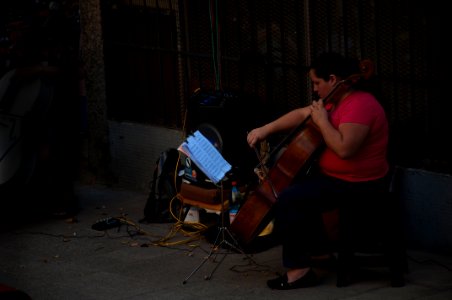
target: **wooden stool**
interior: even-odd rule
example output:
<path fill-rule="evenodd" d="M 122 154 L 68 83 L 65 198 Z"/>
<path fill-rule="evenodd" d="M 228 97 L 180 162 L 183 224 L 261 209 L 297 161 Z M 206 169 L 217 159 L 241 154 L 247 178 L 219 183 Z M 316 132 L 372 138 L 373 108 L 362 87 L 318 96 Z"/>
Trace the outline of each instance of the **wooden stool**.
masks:
<path fill-rule="evenodd" d="M 385 191 L 377 194 L 359 195 L 360 199 L 356 199 L 338 210 L 339 217 L 337 251 L 337 280 L 336 285 L 339 287 L 345 287 L 352 283 L 357 270 L 361 268 L 388 267 L 390 275 L 390 282 L 392 287 L 400 287 L 405 285 L 404 274 L 407 269 L 406 255 L 403 240 L 403 234 L 399 204 L 393 192 Z"/>
<path fill-rule="evenodd" d="M 230 201 L 226 200 L 224 202 L 222 207 L 222 203 L 212 203 L 206 202 L 199 200 L 190 199 L 186 197 L 182 196 L 179 192 L 179 194 L 177 194 L 177 197 L 181 202 L 183 206 L 192 206 L 204 209 L 212 210 L 222 212 L 227 211 L 229 207 L 229 202 Z"/>
<path fill-rule="evenodd" d="M 229 225 L 229 220 L 226 216 L 225 212 L 227 212 L 229 208 L 229 201 L 227 200 L 220 202 L 205 201 L 199 197 L 194 197 L 197 199 L 190 198 L 186 196 L 179 192 L 176 197 L 180 200 L 181 204 L 181 209 L 190 207 L 194 207 L 212 211 L 220 212 L 220 217 L 227 219 Z M 188 208 L 183 217 L 184 221 L 189 211 Z"/>

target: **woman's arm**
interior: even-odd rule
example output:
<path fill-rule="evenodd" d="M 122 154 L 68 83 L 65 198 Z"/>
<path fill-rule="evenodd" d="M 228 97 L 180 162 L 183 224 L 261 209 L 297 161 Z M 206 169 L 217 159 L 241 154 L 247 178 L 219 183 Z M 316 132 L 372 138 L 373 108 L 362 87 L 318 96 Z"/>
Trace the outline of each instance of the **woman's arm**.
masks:
<path fill-rule="evenodd" d="M 309 107 L 304 107 L 302 108 L 295 109 L 289 112 L 277 119 L 261 127 L 256 128 L 251 131 L 250 132 L 247 137 L 247 141 L 250 147 L 254 147 L 257 143 L 265 139 L 269 136 L 276 133 L 281 132 L 289 131 L 295 128 L 300 124 L 310 115 L 311 111 Z"/>

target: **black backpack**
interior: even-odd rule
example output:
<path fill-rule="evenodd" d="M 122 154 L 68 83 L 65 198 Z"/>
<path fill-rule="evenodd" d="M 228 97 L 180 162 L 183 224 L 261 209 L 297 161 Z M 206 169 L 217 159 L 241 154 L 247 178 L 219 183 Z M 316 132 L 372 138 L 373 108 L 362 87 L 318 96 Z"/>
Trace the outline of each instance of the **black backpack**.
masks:
<path fill-rule="evenodd" d="M 179 154 L 177 149 L 173 148 L 169 148 L 168 150 L 162 152 L 157 160 L 154 168 L 153 177 L 150 183 L 150 192 L 144 210 L 144 218 L 139 222 L 144 223 L 170 223 L 175 221 L 170 211 L 171 209 L 176 216 L 180 205 L 178 201 L 170 201 L 176 196 L 180 186 L 180 180 L 176 168 L 178 168 Z M 171 208 L 170 207 L 171 204 L 173 204 Z"/>

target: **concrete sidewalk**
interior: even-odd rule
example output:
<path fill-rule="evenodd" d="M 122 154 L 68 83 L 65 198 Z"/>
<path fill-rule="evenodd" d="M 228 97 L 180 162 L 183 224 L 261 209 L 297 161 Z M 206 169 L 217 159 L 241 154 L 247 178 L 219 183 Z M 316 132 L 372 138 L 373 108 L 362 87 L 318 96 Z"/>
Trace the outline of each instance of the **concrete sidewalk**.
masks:
<path fill-rule="evenodd" d="M 406 275 L 406 286 L 401 288 L 390 288 L 387 270 L 372 269 L 362 274 L 361 280 L 347 287 L 337 288 L 335 284 L 336 276 L 334 270 L 315 269 L 323 282 L 317 287 L 286 291 L 273 291 L 266 287 L 266 281 L 285 271 L 281 265 L 281 248 L 277 246 L 252 255 L 239 254 L 220 249 L 218 255 L 208 256 L 212 245 L 185 227 L 172 224 L 141 224 L 137 221 L 143 217 L 143 210 L 148 194 L 141 192 L 87 185 L 76 187 L 82 209 L 75 218 L 62 220 L 52 219 L 39 220 L 25 224 L 14 224 L 0 233 L 0 283 L 22 290 L 35 300 L 68 299 L 198 299 L 202 298 L 219 299 L 446 299 L 452 299 L 452 257 L 408 249 L 409 271 Z M 124 217 L 125 225 L 104 231 L 93 230 L 91 226 L 99 220 L 108 217 Z"/>

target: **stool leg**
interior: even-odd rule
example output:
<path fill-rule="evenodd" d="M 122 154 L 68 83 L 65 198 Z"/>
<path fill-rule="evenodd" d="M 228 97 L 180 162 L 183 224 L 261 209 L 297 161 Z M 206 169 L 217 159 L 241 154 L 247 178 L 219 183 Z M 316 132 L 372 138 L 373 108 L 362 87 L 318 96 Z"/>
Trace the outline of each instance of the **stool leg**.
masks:
<path fill-rule="evenodd" d="M 392 287 L 401 287 L 405 286 L 405 282 L 404 273 L 408 271 L 408 266 L 406 253 L 404 241 L 404 236 L 401 222 L 399 216 L 401 215 L 399 206 L 390 216 L 390 226 L 386 228 L 386 232 L 388 237 L 385 241 L 385 245 L 388 264 L 390 272 L 390 281 Z M 388 193 L 394 203 L 397 203 L 395 197 L 393 193 Z"/>
<path fill-rule="evenodd" d="M 336 286 L 339 287 L 345 287 L 351 284 L 352 282 L 352 274 L 354 262 L 353 261 L 353 253 L 351 252 L 345 252 L 340 251 L 338 252 L 337 267 L 337 271 Z"/>
<path fill-rule="evenodd" d="M 341 237 L 338 243 L 337 260 L 337 270 L 336 287 L 346 287 L 352 283 L 352 275 L 356 267 L 355 257 L 352 244 L 349 235 L 343 232 L 342 231 Z"/>
<path fill-rule="evenodd" d="M 390 273 L 390 282 L 392 287 L 401 287 L 405 286 L 405 281 L 404 274 L 408 268 L 406 256 L 406 252 L 401 249 L 395 248 L 397 249 L 392 249 L 390 253 L 388 253 L 388 262 Z"/>
<path fill-rule="evenodd" d="M 398 270 L 395 269 L 391 270 L 391 276 L 390 280 L 392 288 L 393 287 L 401 287 L 405 286 L 405 280 L 403 272 L 403 271 Z"/>
<path fill-rule="evenodd" d="M 355 268 L 354 252 L 353 239 L 353 232 L 352 234 L 353 227 L 351 224 L 353 219 L 348 210 L 341 209 L 339 212 L 339 219 L 338 217 L 339 225 L 339 237 L 337 245 L 337 270 L 336 287 L 346 287 L 352 283 L 352 274 Z"/>

